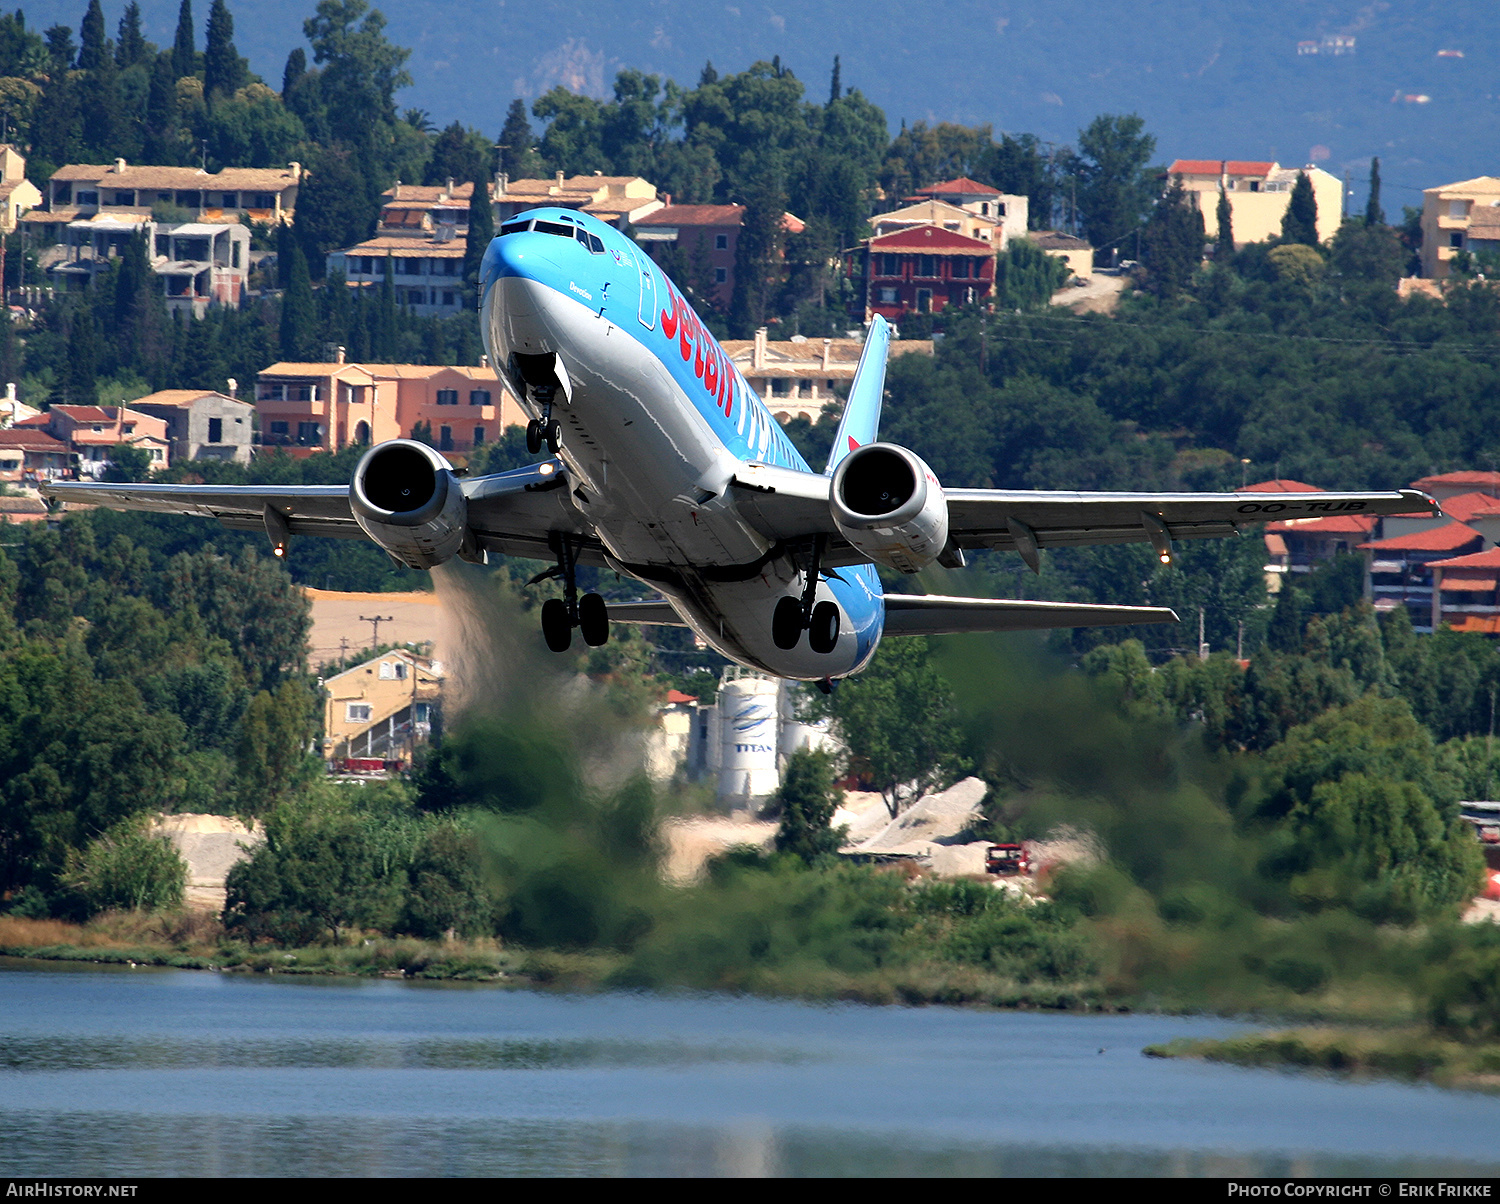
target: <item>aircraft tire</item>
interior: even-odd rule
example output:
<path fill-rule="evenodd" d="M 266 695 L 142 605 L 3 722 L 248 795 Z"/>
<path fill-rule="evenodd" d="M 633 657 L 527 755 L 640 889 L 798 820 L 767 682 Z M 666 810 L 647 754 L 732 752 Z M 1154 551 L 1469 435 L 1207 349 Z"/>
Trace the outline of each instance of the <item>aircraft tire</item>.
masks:
<path fill-rule="evenodd" d="M 820 654 L 832 653 L 837 645 L 840 627 L 839 613 L 837 605 L 830 601 L 822 601 L 814 608 L 809 635 L 809 644 L 813 651 Z"/>
<path fill-rule="evenodd" d="M 561 427 L 559 422 L 554 419 L 545 424 L 544 437 L 549 452 L 554 455 L 559 453 L 561 446 Z"/>
<path fill-rule="evenodd" d="M 780 598 L 774 609 L 772 620 L 772 640 L 779 649 L 788 650 L 795 648 L 801 638 L 802 626 L 802 607 L 798 599 L 789 596 Z"/>
<path fill-rule="evenodd" d="M 572 626 L 566 606 L 561 599 L 550 599 L 543 603 L 541 614 L 541 622 L 544 638 L 550 650 L 554 652 L 565 652 L 570 647 L 572 639 Z"/>
<path fill-rule="evenodd" d="M 543 443 L 541 423 L 535 419 L 531 419 L 526 426 L 526 446 L 529 454 L 535 455 L 540 452 Z"/>
<path fill-rule="evenodd" d="M 579 628 L 586 644 L 592 647 L 603 646 L 609 639 L 609 622 L 606 604 L 603 598 L 596 593 L 588 593 L 579 598 Z"/>

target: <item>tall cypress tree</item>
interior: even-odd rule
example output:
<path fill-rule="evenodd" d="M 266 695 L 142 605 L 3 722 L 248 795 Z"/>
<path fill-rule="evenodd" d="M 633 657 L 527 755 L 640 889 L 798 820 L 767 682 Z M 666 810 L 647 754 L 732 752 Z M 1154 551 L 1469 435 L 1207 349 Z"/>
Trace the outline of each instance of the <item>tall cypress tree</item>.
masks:
<path fill-rule="evenodd" d="M 535 155 L 533 149 L 535 142 L 535 134 L 528 120 L 525 102 L 518 98 L 511 102 L 499 139 L 500 149 L 499 169 L 510 179 L 524 178 L 530 170 L 534 170 Z"/>
<path fill-rule="evenodd" d="M 735 253 L 735 281 L 730 310 L 730 323 L 737 337 L 752 337 L 755 331 L 767 321 L 781 268 L 785 231 L 783 223 L 786 205 L 784 178 L 779 162 L 773 156 L 756 165 L 757 170 L 747 173 L 750 183 L 744 200 L 745 210 Z"/>
<path fill-rule="evenodd" d="M 1216 214 L 1217 226 L 1217 237 L 1215 251 L 1215 262 L 1226 263 L 1234 251 L 1234 242 L 1232 224 L 1232 212 L 1226 189 L 1221 185 L 1219 192 Z"/>
<path fill-rule="evenodd" d="M 171 166 L 178 165 L 181 147 L 178 132 L 179 111 L 176 90 L 175 58 L 171 53 L 163 52 L 157 56 L 153 68 L 146 109 L 143 157 L 147 163 Z"/>
<path fill-rule="evenodd" d="M 1317 229 L 1317 206 L 1310 179 L 1304 171 L 1299 173 L 1291 193 L 1287 211 L 1283 218 L 1281 239 L 1283 243 L 1292 244 L 1298 243 L 1315 247 L 1319 244 Z"/>
<path fill-rule="evenodd" d="M 284 359 L 300 362 L 311 360 L 315 349 L 317 318 L 306 257 L 297 241 L 289 238 L 287 242 L 289 258 L 287 276 L 288 282 L 283 293 L 280 323 L 280 354 Z"/>
<path fill-rule="evenodd" d="M 468 217 L 468 229 L 463 268 L 466 296 L 470 306 L 477 305 L 480 274 L 483 257 L 494 236 L 493 212 L 485 172 L 475 173 Z"/>
<path fill-rule="evenodd" d="M 124 11 L 118 26 L 118 37 L 116 49 L 116 63 L 123 70 L 147 60 L 150 52 L 141 30 L 141 13 L 139 5 L 135 0 L 131 0 Z"/>
<path fill-rule="evenodd" d="M 243 86 L 247 72 L 243 61 L 238 54 L 233 41 L 233 19 L 224 0 L 213 0 L 208 20 L 204 61 L 204 94 L 211 104 L 215 95 L 229 96 Z"/>
<path fill-rule="evenodd" d="M 196 74 L 197 62 L 191 5 L 191 0 L 182 0 L 172 54 L 172 67 L 177 79 Z"/>
<path fill-rule="evenodd" d="M 91 307 L 85 301 L 74 313 L 70 326 L 67 343 L 67 364 L 64 376 L 64 393 L 68 402 L 72 404 L 93 405 L 98 404 L 97 374 L 100 351 L 100 337 L 99 328 Z"/>
<path fill-rule="evenodd" d="M 1365 226 L 1384 225 L 1386 216 L 1381 206 L 1380 191 L 1381 193 L 1380 162 L 1379 157 L 1373 157 L 1371 163 L 1369 193 L 1365 214 Z"/>
<path fill-rule="evenodd" d="M 80 32 L 81 45 L 78 56 L 77 65 L 79 70 L 97 70 L 103 66 L 108 53 L 105 32 L 105 23 L 100 0 L 91 0 L 84 16 Z"/>
<path fill-rule="evenodd" d="M 294 49 L 289 54 L 284 69 L 281 92 L 284 101 L 306 74 L 307 68 L 307 63 L 305 51 L 299 47 Z"/>
<path fill-rule="evenodd" d="M 836 54 L 832 71 L 829 104 L 832 104 L 840 99 L 842 95 L 840 57 Z"/>
<path fill-rule="evenodd" d="M 1202 213 L 1189 202 L 1179 176 L 1158 203 L 1142 234 L 1142 257 L 1149 272 L 1153 288 L 1162 296 L 1171 297 L 1186 287 L 1201 261 L 1204 241 Z"/>
<path fill-rule="evenodd" d="M 369 357 L 376 362 L 391 362 L 397 354 L 398 324 L 398 310 L 395 295 L 393 258 L 387 254 L 384 272 L 377 294 L 374 312 L 371 317 Z"/>

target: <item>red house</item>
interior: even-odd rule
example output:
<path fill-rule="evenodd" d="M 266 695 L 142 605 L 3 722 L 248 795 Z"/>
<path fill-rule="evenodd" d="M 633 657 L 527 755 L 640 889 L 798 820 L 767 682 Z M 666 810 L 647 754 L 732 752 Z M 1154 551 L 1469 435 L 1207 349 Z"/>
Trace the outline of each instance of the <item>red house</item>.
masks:
<path fill-rule="evenodd" d="M 864 273 L 864 321 L 878 313 L 893 322 L 910 313 L 935 313 L 948 306 L 981 302 L 993 295 L 996 247 L 992 244 L 932 225 L 893 231 L 864 241 L 848 258 L 851 277 Z"/>

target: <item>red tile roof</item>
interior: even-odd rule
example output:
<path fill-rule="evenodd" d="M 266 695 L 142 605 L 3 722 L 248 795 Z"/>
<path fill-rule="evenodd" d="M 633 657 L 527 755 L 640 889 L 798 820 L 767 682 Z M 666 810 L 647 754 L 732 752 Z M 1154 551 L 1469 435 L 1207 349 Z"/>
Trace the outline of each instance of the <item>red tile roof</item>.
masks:
<path fill-rule="evenodd" d="M 666 206 L 634 221 L 636 226 L 738 226 L 742 224 L 745 207 L 740 205 L 692 205 L 685 204 Z"/>
<path fill-rule="evenodd" d="M 1480 533 L 1458 521 L 1453 521 L 1437 527 L 1424 529 L 1393 538 L 1363 543 L 1359 547 L 1377 552 L 1390 551 L 1420 551 L 1455 552 L 1474 541 L 1483 541 Z"/>
<path fill-rule="evenodd" d="M 1500 489 L 1500 472 L 1474 471 L 1459 471 L 1429 476 L 1412 483 L 1412 487 L 1429 492 L 1431 486 L 1469 485 L 1479 488 Z"/>
<path fill-rule="evenodd" d="M 697 702 L 698 698 L 695 696 L 688 695 L 674 688 L 668 690 L 665 700 L 667 704 L 681 704 Z"/>
<path fill-rule="evenodd" d="M 15 448 L 37 451 L 65 453 L 69 451 L 68 445 L 43 432 L 32 428 L 24 429 L 14 427 L 8 430 L 0 430 L 0 447 Z"/>
<path fill-rule="evenodd" d="M 1500 546 L 1480 552 L 1444 560 L 1429 562 L 1429 567 L 1468 569 L 1500 569 Z"/>
<path fill-rule="evenodd" d="M 1291 479 L 1274 479 L 1246 486 L 1238 492 L 1320 492 L 1319 487 Z"/>
<path fill-rule="evenodd" d="M 1277 164 L 1273 162 L 1251 161 L 1185 160 L 1179 159 L 1173 162 L 1168 169 L 1168 175 L 1193 175 L 1268 176 Z"/>
<path fill-rule="evenodd" d="M 927 196 L 939 194 L 972 194 L 996 197 L 1003 195 L 999 189 L 984 185 L 966 177 L 962 177 L 935 184 L 925 188 L 916 190 L 915 196 Z"/>
<path fill-rule="evenodd" d="M 1373 530 L 1377 520 L 1374 516 L 1346 514 L 1304 519 L 1284 520 L 1267 524 L 1265 528 L 1266 532 L 1310 534 L 1336 534 L 1369 535 Z"/>
<path fill-rule="evenodd" d="M 1476 491 L 1457 495 L 1442 501 L 1441 506 L 1446 515 L 1461 522 L 1467 522 L 1481 513 L 1500 510 L 1500 500 L 1490 494 Z"/>

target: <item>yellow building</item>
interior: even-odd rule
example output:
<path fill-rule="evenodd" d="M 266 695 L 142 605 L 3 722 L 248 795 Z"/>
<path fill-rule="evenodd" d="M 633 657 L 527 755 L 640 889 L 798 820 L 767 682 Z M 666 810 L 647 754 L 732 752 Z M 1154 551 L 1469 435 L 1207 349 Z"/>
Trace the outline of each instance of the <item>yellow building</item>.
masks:
<path fill-rule="evenodd" d="M 1500 250 L 1500 178 L 1483 176 L 1472 179 L 1425 190 L 1421 223 L 1422 235 L 1421 259 L 1424 278 L 1435 280 L 1446 278 L 1450 273 L 1450 262 L 1462 251 Z"/>
<path fill-rule="evenodd" d="M 409 761 L 413 749 L 429 737 L 435 708 L 439 705 L 443 675 L 441 662 L 397 648 L 324 680 L 324 732 L 322 746 L 323 759 L 364 758 Z"/>
<path fill-rule="evenodd" d="M 1169 180 L 1178 178 L 1202 214 L 1208 241 L 1216 237 L 1218 196 L 1222 187 L 1229 200 L 1235 246 L 1281 237 L 1282 224 L 1298 174 L 1305 174 L 1310 178 L 1317 207 L 1316 228 L 1319 242 L 1328 242 L 1338 230 L 1343 218 L 1342 183 L 1337 177 L 1312 165 L 1301 168 L 1284 168 L 1277 162 L 1262 161 L 1176 160 L 1168 169 Z"/>
<path fill-rule="evenodd" d="M 15 231 L 20 215 L 42 203 L 42 194 L 25 176 L 26 159 L 12 144 L 0 144 L 0 232 L 10 233 Z"/>

